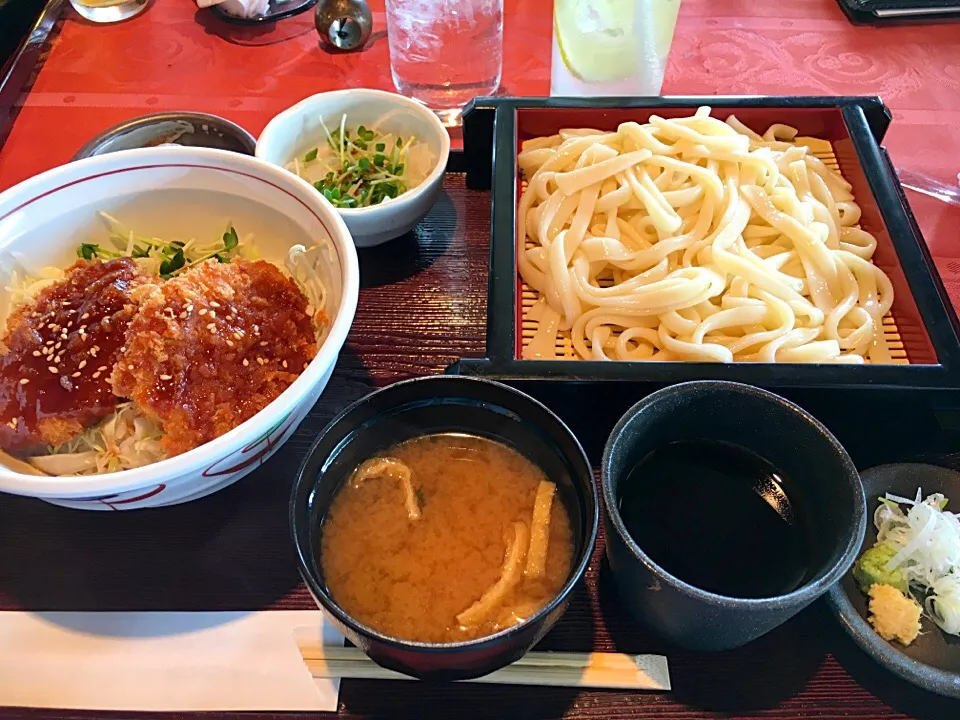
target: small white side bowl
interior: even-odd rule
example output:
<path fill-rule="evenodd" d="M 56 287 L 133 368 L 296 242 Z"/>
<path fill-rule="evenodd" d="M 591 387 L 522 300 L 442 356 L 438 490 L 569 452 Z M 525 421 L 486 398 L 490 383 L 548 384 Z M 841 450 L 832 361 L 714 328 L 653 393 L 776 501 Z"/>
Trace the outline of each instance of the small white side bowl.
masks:
<path fill-rule="evenodd" d="M 409 232 L 435 203 L 440 191 L 450 149 L 449 134 L 437 116 L 431 111 L 414 100 L 392 93 L 369 89 L 349 89 L 318 94 L 307 98 L 276 116 L 266 125 L 257 142 L 255 157 L 283 168 L 325 141 L 321 119 L 330 127 L 338 125 L 343 114 L 347 115 L 348 126 L 353 129 L 362 124 L 406 137 L 413 136 L 428 145 L 436 160 L 435 168 L 419 186 L 397 197 L 367 208 L 337 209 L 352 234 L 356 247 L 376 246 Z"/>
<path fill-rule="evenodd" d="M 255 246 L 265 260 L 282 260 L 291 246 L 299 244 L 309 247 L 328 237 L 334 247 L 327 263 L 319 268 L 329 289 L 327 313 L 332 320 L 331 331 L 311 364 L 287 390 L 252 418 L 209 443 L 159 463 L 117 473 L 75 477 L 46 477 L 21 474 L 0 466 L 0 491 L 36 497 L 60 505 L 81 509 L 118 510 L 170 505 L 202 497 L 233 483 L 263 463 L 292 435 L 328 382 L 354 317 L 358 297 L 359 275 L 356 251 L 346 226 L 333 207 L 305 181 L 248 156 L 221 150 L 173 146 L 122 151 L 77 161 L 39 175 L 0 194 L 0 327 L 10 311 L 9 275 L 18 257 L 34 268 L 51 265 L 65 268 L 75 261 L 78 244 L 108 234 L 96 211 L 106 211 L 142 233 L 170 238 L 218 238 L 229 223 L 243 236 L 253 232 Z"/>

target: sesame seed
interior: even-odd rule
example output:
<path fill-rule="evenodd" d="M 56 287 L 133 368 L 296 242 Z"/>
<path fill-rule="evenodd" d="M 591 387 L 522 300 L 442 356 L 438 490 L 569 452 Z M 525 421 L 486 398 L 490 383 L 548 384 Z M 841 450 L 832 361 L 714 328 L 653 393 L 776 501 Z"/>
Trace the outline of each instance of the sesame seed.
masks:
<path fill-rule="evenodd" d="M 81 370 L 87 365 L 87 361 L 82 359 L 78 365 L 78 369 L 82 369 Z"/>
<path fill-rule="evenodd" d="M 101 366 L 97 368 L 97 372 L 102 372 L 107 370 L 109 368 L 106 366 Z"/>
<path fill-rule="evenodd" d="M 243 366 L 246 367 L 249 365 L 249 362 L 245 357 L 242 362 Z"/>
<path fill-rule="evenodd" d="M 39 351 L 36 350 L 32 352 L 32 355 L 35 357 L 39 357 L 43 354 Z"/>
<path fill-rule="evenodd" d="M 51 329 L 56 331 L 59 327 L 59 326 L 54 323 L 50 323 L 46 325 L 47 329 Z"/>
<path fill-rule="evenodd" d="M 97 379 L 100 377 L 101 373 L 99 371 L 94 373 L 93 373 L 92 377 L 93 379 Z"/>
<path fill-rule="evenodd" d="M 69 321 L 66 326 L 68 329 L 72 327 L 73 323 L 72 321 Z"/>
<path fill-rule="evenodd" d="M 54 346 L 54 349 L 60 349 L 62 346 L 62 341 L 59 341 L 61 342 L 57 342 Z"/>
<path fill-rule="evenodd" d="M 71 376 L 72 378 L 76 378 L 80 376 L 82 374 L 78 371 L 76 372 L 74 372 Z"/>
<path fill-rule="evenodd" d="M 238 340 L 242 339 L 242 334 L 243 333 L 236 331 L 233 333 L 233 337 Z"/>
<path fill-rule="evenodd" d="M 198 314 L 201 316 L 202 316 L 206 315 L 208 311 L 207 310 L 206 308 L 201 308 L 203 309 L 200 309 Z"/>
<path fill-rule="evenodd" d="M 51 373 L 56 374 L 60 371 L 55 367 L 53 366 L 48 366 L 48 369 Z"/>
<path fill-rule="evenodd" d="M 61 301 L 61 305 L 64 307 L 68 307 L 72 304 L 71 303 L 70 301 L 63 300 L 65 301 Z"/>
<path fill-rule="evenodd" d="M 85 312 L 82 316 L 81 314 L 80 320 L 85 320 L 89 318 L 89 313 Z"/>
<path fill-rule="evenodd" d="M 216 322 L 212 322 L 207 324 L 206 328 L 212 332 L 216 332 Z"/>
<path fill-rule="evenodd" d="M 304 370 L 307 369 L 308 365 L 308 363 L 306 362 L 304 362 L 303 367 Z"/>
<path fill-rule="evenodd" d="M 229 339 L 227 339 L 226 342 L 227 345 L 232 348 L 234 345 L 233 341 Z"/>
<path fill-rule="evenodd" d="M 210 310 L 209 313 L 210 317 L 212 318 L 216 317 L 216 313 L 214 310 Z"/>
<path fill-rule="evenodd" d="M 45 342 L 45 345 L 50 346 L 52 346 L 53 345 L 55 341 L 53 340 L 49 340 Z"/>
<path fill-rule="evenodd" d="M 78 330 L 78 332 L 83 333 L 87 327 L 87 325 L 82 325 Z"/>
<path fill-rule="evenodd" d="M 159 376 L 161 381 L 168 381 L 172 379 L 171 375 L 164 374 Z"/>
<path fill-rule="evenodd" d="M 191 303 L 187 305 L 186 310 L 189 314 L 190 313 L 194 310 L 194 305 Z"/>
<path fill-rule="evenodd" d="M 127 369 L 131 371 L 134 369 L 134 365 L 132 364 L 128 364 L 127 367 Z"/>
<path fill-rule="evenodd" d="M 63 355 L 59 354 L 54 358 L 54 363 L 58 365 L 61 361 L 62 356 Z"/>
<path fill-rule="evenodd" d="M 231 314 L 227 314 L 226 318 L 229 322 L 233 322 L 235 320 L 235 316 Z"/>
<path fill-rule="evenodd" d="M 288 364 L 287 360 L 283 360 L 282 365 L 282 366 L 284 369 L 288 368 Z"/>
<path fill-rule="evenodd" d="M 256 360 L 259 365 L 261 365 L 261 366 L 265 364 L 265 360 L 261 357 L 257 357 Z"/>
<path fill-rule="evenodd" d="M 31 381 L 27 378 L 21 378 L 19 382 L 21 385 L 25 385 L 29 383 Z"/>
<path fill-rule="evenodd" d="M 220 304 L 216 301 L 211 301 L 210 303 L 211 307 L 218 308 L 220 307 Z"/>
<path fill-rule="evenodd" d="M 187 313 L 188 312 L 184 311 L 179 314 L 179 319 L 184 319 L 187 317 Z"/>
<path fill-rule="evenodd" d="M 121 353 L 126 352 L 126 346 L 124 345 L 125 346 L 121 346 L 120 351 Z"/>
<path fill-rule="evenodd" d="M 265 347 L 269 344 L 265 341 L 262 341 L 258 344 L 262 347 Z"/>

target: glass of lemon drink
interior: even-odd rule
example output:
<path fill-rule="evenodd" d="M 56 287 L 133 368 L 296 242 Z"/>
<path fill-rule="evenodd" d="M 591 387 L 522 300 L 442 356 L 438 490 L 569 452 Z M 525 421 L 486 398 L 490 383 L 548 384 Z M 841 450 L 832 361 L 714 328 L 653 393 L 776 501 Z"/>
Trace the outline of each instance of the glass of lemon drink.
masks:
<path fill-rule="evenodd" d="M 572 97 L 583 96 L 658 96 L 661 91 L 666 63 L 674 32 L 681 0 L 554 0 L 554 20 L 551 83 L 551 95 Z"/>

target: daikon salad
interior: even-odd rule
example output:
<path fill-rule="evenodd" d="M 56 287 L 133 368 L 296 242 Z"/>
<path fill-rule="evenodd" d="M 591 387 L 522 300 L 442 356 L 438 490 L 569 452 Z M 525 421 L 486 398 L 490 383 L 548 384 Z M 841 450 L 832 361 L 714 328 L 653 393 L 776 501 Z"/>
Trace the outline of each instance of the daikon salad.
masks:
<path fill-rule="evenodd" d="M 347 127 L 347 117 L 344 113 L 332 131 L 320 120 L 324 135 L 324 142 L 292 160 L 285 168 L 309 182 L 335 206 L 342 209 L 369 207 L 397 197 L 420 185 L 435 167 L 436 158 L 427 145 L 412 136 L 408 137 L 361 125 L 353 130 Z"/>

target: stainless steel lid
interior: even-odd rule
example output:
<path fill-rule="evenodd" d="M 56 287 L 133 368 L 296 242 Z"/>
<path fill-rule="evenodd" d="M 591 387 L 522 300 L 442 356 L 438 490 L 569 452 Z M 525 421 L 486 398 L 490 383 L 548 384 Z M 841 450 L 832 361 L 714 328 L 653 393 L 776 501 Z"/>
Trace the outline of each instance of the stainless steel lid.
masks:
<path fill-rule="evenodd" d="M 148 115 L 135 118 L 105 130 L 89 141 L 74 155 L 73 160 L 122 150 L 170 144 L 216 148 L 254 156 L 256 141 L 252 135 L 236 124 L 218 116 L 203 113 L 174 111 Z"/>

